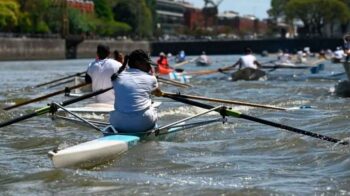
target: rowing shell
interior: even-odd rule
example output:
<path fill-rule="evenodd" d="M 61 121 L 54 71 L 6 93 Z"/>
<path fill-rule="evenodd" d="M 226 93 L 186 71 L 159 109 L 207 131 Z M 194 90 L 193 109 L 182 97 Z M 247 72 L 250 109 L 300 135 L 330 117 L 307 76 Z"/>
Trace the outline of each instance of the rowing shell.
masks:
<path fill-rule="evenodd" d="M 52 161 L 53 165 L 57 168 L 76 167 L 89 167 L 97 165 L 113 159 L 119 155 L 125 152 L 130 148 L 137 144 L 140 139 L 140 136 L 128 135 L 111 135 L 76 145 L 60 150 L 52 150 L 48 152 L 49 157 Z M 174 132 L 180 129 L 179 127 L 166 130 L 167 133 Z"/>
<path fill-rule="evenodd" d="M 231 79 L 232 81 L 243 80 L 258 80 L 266 75 L 267 74 L 263 71 L 258 69 L 248 68 L 250 67 L 239 70 L 235 72 L 231 75 Z"/>
<path fill-rule="evenodd" d="M 104 130 L 99 130 L 107 136 L 83 143 L 60 150 L 54 150 L 47 152 L 52 161 L 54 166 L 58 168 L 65 167 L 90 167 L 104 162 L 112 159 L 126 151 L 133 146 L 137 144 L 141 137 L 148 137 L 146 138 L 154 137 L 158 135 L 162 135 L 190 128 L 206 125 L 212 123 L 223 122 L 221 117 L 217 119 L 209 120 L 207 119 L 200 122 L 187 123 L 184 121 L 187 121 L 202 115 L 205 115 L 223 106 L 213 107 L 213 109 L 207 110 L 198 114 L 194 116 L 188 117 L 161 127 L 157 127 L 149 131 L 142 133 L 137 133 L 126 135 L 119 134 L 115 132 L 111 125 L 107 126 Z"/>

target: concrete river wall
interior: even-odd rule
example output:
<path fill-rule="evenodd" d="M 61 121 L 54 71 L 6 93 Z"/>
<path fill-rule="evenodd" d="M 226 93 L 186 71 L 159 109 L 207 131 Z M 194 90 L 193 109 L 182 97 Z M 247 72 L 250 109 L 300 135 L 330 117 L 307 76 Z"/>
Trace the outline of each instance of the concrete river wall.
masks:
<path fill-rule="evenodd" d="M 301 50 L 305 47 L 310 47 L 312 52 L 318 52 L 322 49 L 326 50 L 327 49 L 335 50 L 339 46 L 343 45 L 342 39 L 332 38 L 316 38 L 312 39 L 276 39 L 254 40 L 222 40 L 194 41 L 160 42 L 152 42 L 152 54 L 157 55 L 161 52 L 176 54 L 181 50 L 185 50 L 186 54 L 196 55 L 201 54 L 203 50 L 208 54 L 216 54 L 220 55 L 225 54 L 242 54 L 245 47 L 249 47 L 256 53 L 260 53 L 265 50 L 269 52 L 276 52 L 280 49 L 284 50 L 287 49 L 291 52 L 296 52 L 293 50 Z"/>
<path fill-rule="evenodd" d="M 27 38 L 0 38 L 0 60 L 41 60 L 50 59 L 81 58 L 94 58 L 96 55 L 96 46 L 101 43 L 109 45 L 112 51 L 116 49 L 126 54 L 135 49 L 140 48 L 145 50 L 151 52 L 151 55 L 156 56 L 161 52 L 176 54 L 181 50 L 185 50 L 187 55 L 197 55 L 204 51 L 208 54 L 242 54 L 243 48 L 248 47 L 252 48 L 255 53 L 259 53 L 265 50 L 269 52 L 275 52 L 279 49 L 287 49 L 291 52 L 302 49 L 307 46 L 310 47 L 313 52 L 317 52 L 322 49 L 330 49 L 334 50 L 337 46 L 342 46 L 342 39 L 320 39 L 282 39 L 260 40 L 246 40 L 204 41 L 187 41 L 165 42 L 131 41 L 125 40 L 121 41 L 117 40 L 87 40 L 75 42 L 70 42 L 63 39 L 49 39 Z"/>
<path fill-rule="evenodd" d="M 107 44 L 110 48 L 111 52 L 116 49 L 125 54 L 126 54 L 137 48 L 143 49 L 150 52 L 150 46 L 149 42 L 145 41 L 134 41 L 96 40 L 85 40 L 75 45 L 69 44 L 66 40 L 62 39 L 50 39 L 28 38 L 0 38 L 0 60 L 46 60 L 50 59 L 83 58 L 95 58 L 96 54 L 96 49 L 97 45 L 102 43 Z"/>

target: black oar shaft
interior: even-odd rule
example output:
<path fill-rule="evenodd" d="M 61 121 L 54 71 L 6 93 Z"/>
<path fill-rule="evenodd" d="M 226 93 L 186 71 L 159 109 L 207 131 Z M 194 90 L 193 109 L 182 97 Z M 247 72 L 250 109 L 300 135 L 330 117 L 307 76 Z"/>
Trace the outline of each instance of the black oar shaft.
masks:
<path fill-rule="evenodd" d="M 82 74 L 86 73 L 85 71 L 83 72 L 81 72 L 71 75 L 61 78 L 47 82 L 43 83 L 33 86 L 35 88 L 41 87 L 46 85 L 54 83 L 60 81 L 67 79 L 72 77 L 79 76 Z"/>
<path fill-rule="evenodd" d="M 58 95 L 62 93 L 64 93 L 68 90 L 69 91 L 78 88 L 88 85 L 88 83 L 83 83 L 71 87 L 67 87 L 66 89 L 54 92 L 43 96 L 39 97 L 26 101 L 19 103 L 15 105 L 9 106 L 2 109 L 5 110 L 9 110 L 15 108 L 32 103 L 43 100 L 50 97 Z"/>
<path fill-rule="evenodd" d="M 265 105 L 259 104 L 246 102 L 230 100 L 219 99 L 213 98 L 203 97 L 191 95 L 181 94 L 166 93 L 166 94 L 175 96 L 185 98 L 201 100 L 215 102 L 229 104 L 243 105 L 252 107 L 256 107 L 268 109 L 283 110 L 283 111 L 287 110 L 286 108 L 278 107 L 279 106 Z"/>
<path fill-rule="evenodd" d="M 296 133 L 305 135 L 323 140 L 328 141 L 335 143 L 341 142 L 341 140 L 333 138 L 327 136 L 312 132 L 296 128 L 290 126 L 277 123 L 270 121 L 243 114 L 241 114 L 240 117 L 241 118 L 264 124 L 283 129 L 294 132 Z M 347 142 L 343 142 L 340 144 L 347 144 Z"/>
<path fill-rule="evenodd" d="M 73 79 L 72 79 L 58 83 L 52 85 L 47 87 L 48 88 L 52 88 L 63 85 L 63 84 L 72 83 L 76 80 Z"/>
<path fill-rule="evenodd" d="M 0 128 L 3 127 L 13 124 L 17 122 L 19 122 L 42 114 L 45 113 L 49 112 L 50 108 L 50 106 L 46 106 L 48 107 L 45 107 L 32 113 L 21 116 L 2 123 L 0 123 Z"/>
<path fill-rule="evenodd" d="M 53 112 L 53 109 L 50 107 L 52 106 L 47 106 L 37 110 L 32 113 L 21 116 L 2 123 L 0 123 L 0 128 L 5 126 L 10 125 L 14 123 L 19 122 L 23 120 L 29 119 L 29 118 L 44 114 L 49 112 Z M 93 92 L 89 93 L 79 97 L 64 101 L 65 102 L 60 103 L 61 106 L 66 106 L 77 102 L 94 96 L 101 94 L 108 91 L 112 89 L 114 87 L 108 87 L 110 88 L 103 89 Z"/>
<path fill-rule="evenodd" d="M 323 140 L 331 142 L 336 143 L 340 142 L 340 144 L 346 145 L 350 143 L 346 142 L 342 142 L 338 139 L 333 138 L 323 135 L 304 130 L 296 128 L 266 120 L 251 116 L 239 113 L 238 113 L 234 115 L 236 116 L 234 117 L 242 118 L 248 120 L 249 120 L 263 124 L 268 125 L 279 128 L 294 132 L 296 133 L 305 135 Z M 179 97 L 175 95 L 169 95 L 165 94 L 164 97 L 167 97 L 180 102 L 192 105 L 206 109 L 211 109 L 215 107 L 210 105 L 198 102 L 191 100 Z"/>
<path fill-rule="evenodd" d="M 114 88 L 112 87 L 108 87 L 110 88 L 103 89 L 90 93 L 68 100 L 64 101 L 59 105 L 64 106 L 66 106 L 77 102 L 85 99 L 90 98 L 97 95 L 104 93 Z"/>

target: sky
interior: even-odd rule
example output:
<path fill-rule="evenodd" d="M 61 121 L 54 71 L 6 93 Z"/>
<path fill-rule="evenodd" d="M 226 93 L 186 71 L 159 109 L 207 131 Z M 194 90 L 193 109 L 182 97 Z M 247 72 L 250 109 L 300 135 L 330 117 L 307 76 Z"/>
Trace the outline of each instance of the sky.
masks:
<path fill-rule="evenodd" d="M 223 0 L 221 4 L 219 6 L 219 12 L 223 12 L 225 11 L 232 10 L 237 12 L 241 15 L 245 15 L 249 14 L 250 15 L 254 15 L 260 19 L 268 18 L 268 14 L 265 12 L 270 8 L 270 4 L 271 0 Z M 202 8 L 204 5 L 204 0 L 186 0 L 186 1 L 191 3 L 196 7 Z M 214 2 L 218 2 L 220 0 L 213 0 Z"/>

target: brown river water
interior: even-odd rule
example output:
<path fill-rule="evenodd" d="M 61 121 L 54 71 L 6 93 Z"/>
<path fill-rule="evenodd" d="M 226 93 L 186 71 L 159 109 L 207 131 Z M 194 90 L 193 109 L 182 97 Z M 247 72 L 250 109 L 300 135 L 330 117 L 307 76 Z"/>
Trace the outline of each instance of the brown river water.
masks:
<path fill-rule="evenodd" d="M 101 137 L 101 134 L 90 128 L 62 120 L 52 120 L 49 115 L 42 115 L 0 129 L 0 195 L 145 195 L 280 195 L 350 195 L 350 146 L 344 146 L 243 119 L 229 118 L 226 124 L 219 123 L 186 130 L 159 139 L 143 141 L 111 162 L 88 169 L 55 169 L 47 155 L 48 151 L 60 146 L 69 146 Z M 191 88 L 184 89 L 163 85 L 162 90 L 210 97 L 236 100 L 287 107 L 309 105 L 314 108 L 285 111 L 280 111 L 239 106 L 231 107 L 249 115 L 340 139 L 350 138 L 349 125 L 350 106 L 349 99 L 336 96 L 332 91 L 338 79 L 324 77 L 328 74 L 343 72 L 342 65 L 325 62 L 325 69 L 318 75 L 311 75 L 309 69 L 279 69 L 268 72 L 268 79 L 263 81 L 228 81 L 225 74 L 216 74 L 191 78 Z M 0 62 L 0 103 L 2 107 L 10 103 L 39 96 L 64 88 L 64 86 L 35 88 L 22 88 L 31 86 L 85 70 L 90 59 L 77 60 L 37 61 L 22 61 Z M 158 110 L 160 118 L 159 124 L 163 125 L 200 112 L 196 108 L 164 99 Z M 70 99 L 60 95 L 49 99 L 8 111 L 0 111 L 0 121 L 2 122 L 42 107 L 53 101 L 60 101 Z M 187 70 L 212 69 L 232 64 L 239 56 L 212 56 L 213 65 L 203 68 L 190 63 L 181 67 Z M 207 115 L 200 119 L 209 119 L 220 117 L 217 115 Z M 86 100 L 73 105 L 83 105 L 93 100 Z M 262 63 L 272 59 L 259 57 Z"/>

